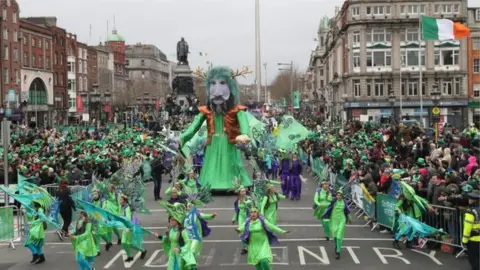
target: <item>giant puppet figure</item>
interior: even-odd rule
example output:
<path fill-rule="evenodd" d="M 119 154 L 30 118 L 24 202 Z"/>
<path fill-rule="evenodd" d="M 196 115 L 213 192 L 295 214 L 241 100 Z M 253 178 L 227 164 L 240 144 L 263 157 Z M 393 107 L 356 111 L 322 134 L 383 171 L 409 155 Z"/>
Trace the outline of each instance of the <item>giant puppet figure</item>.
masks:
<path fill-rule="evenodd" d="M 233 182 L 236 177 L 241 180 L 242 185 L 246 187 L 253 185 L 243 164 L 240 151 L 237 147 L 238 144 L 246 144 L 249 140 L 249 126 L 245 106 L 239 105 L 239 89 L 235 77 L 249 73 L 248 69 L 244 68 L 243 70 L 234 72 L 230 68 L 224 67 L 213 67 L 206 73 L 197 70 L 196 75 L 206 80 L 207 102 L 207 106 L 203 106 L 199 107 L 199 113 L 196 117 L 191 125 L 180 137 L 180 141 L 183 146 L 187 142 L 196 134 L 205 120 L 207 129 L 207 142 L 204 161 L 199 180 L 202 185 L 209 184 L 212 190 L 229 190 L 233 189 Z"/>

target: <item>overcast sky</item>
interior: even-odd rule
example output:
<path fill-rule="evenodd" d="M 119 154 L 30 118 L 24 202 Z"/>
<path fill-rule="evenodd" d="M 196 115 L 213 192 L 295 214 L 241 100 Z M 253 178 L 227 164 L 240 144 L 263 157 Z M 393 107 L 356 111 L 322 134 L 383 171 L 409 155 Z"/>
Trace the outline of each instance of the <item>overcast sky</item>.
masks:
<path fill-rule="evenodd" d="M 175 60 L 176 44 L 183 35 L 189 44 L 191 53 L 189 59 L 192 69 L 198 66 L 206 67 L 206 61 L 210 61 L 215 65 L 226 65 L 237 69 L 247 64 L 253 71 L 255 64 L 255 55 L 254 0 L 81 0 L 18 0 L 21 10 L 20 17 L 37 16 L 56 16 L 58 25 L 77 35 L 79 41 L 95 45 L 106 39 L 108 20 L 111 33 L 115 14 L 115 27 L 125 37 L 127 44 L 134 44 L 138 42 L 153 44 L 165 53 L 171 60 Z M 261 41 L 262 63 L 267 62 L 267 74 L 270 82 L 278 71 L 277 63 L 293 61 L 303 70 L 307 67 L 311 49 L 315 47 L 314 40 L 320 19 L 325 15 L 332 16 L 336 5 L 341 7 L 343 0 L 260 0 L 261 18 Z M 255 76 L 249 75 L 247 80 L 241 80 L 242 83 L 253 82 Z M 200 52 L 208 53 L 207 57 L 198 56 Z M 92 29 L 90 34 L 90 24 Z"/>

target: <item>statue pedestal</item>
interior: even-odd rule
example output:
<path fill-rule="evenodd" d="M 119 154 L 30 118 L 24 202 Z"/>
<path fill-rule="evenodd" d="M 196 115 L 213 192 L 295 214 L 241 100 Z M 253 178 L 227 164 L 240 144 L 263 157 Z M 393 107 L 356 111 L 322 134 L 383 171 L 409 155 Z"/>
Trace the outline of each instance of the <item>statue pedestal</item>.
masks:
<path fill-rule="evenodd" d="M 175 77 L 173 80 L 172 85 L 173 91 L 177 94 L 176 104 L 183 109 L 189 107 L 189 105 L 187 97 L 195 95 L 193 84 L 193 78 L 192 71 L 188 65 L 184 64 L 179 64 L 174 71 Z"/>

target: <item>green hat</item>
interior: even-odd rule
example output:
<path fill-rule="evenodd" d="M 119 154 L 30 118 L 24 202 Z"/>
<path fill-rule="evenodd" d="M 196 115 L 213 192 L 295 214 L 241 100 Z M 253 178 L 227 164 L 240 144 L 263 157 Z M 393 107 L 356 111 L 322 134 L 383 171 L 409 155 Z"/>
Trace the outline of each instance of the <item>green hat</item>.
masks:
<path fill-rule="evenodd" d="M 462 187 L 462 191 L 465 193 L 469 193 L 473 191 L 473 187 L 471 185 L 467 184 Z"/>
<path fill-rule="evenodd" d="M 165 201 L 159 202 L 162 207 L 166 208 L 168 215 L 173 218 L 178 222 L 182 224 L 187 213 L 186 207 L 185 205 L 181 203 L 177 203 L 171 204 Z"/>
<path fill-rule="evenodd" d="M 426 165 L 425 160 L 424 158 L 418 158 L 417 160 L 417 164 L 424 166 Z"/>

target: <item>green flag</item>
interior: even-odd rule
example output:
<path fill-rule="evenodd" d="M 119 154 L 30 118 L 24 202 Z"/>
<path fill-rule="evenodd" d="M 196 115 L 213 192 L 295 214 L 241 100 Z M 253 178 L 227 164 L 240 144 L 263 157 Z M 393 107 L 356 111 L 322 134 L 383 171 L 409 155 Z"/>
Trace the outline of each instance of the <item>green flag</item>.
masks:
<path fill-rule="evenodd" d="M 292 105 L 294 109 L 299 109 L 300 107 L 300 92 L 297 90 L 295 90 L 293 94 L 293 103 Z"/>
<path fill-rule="evenodd" d="M 285 97 L 283 97 L 282 100 L 282 106 L 285 107 L 287 106 L 287 102 Z"/>

